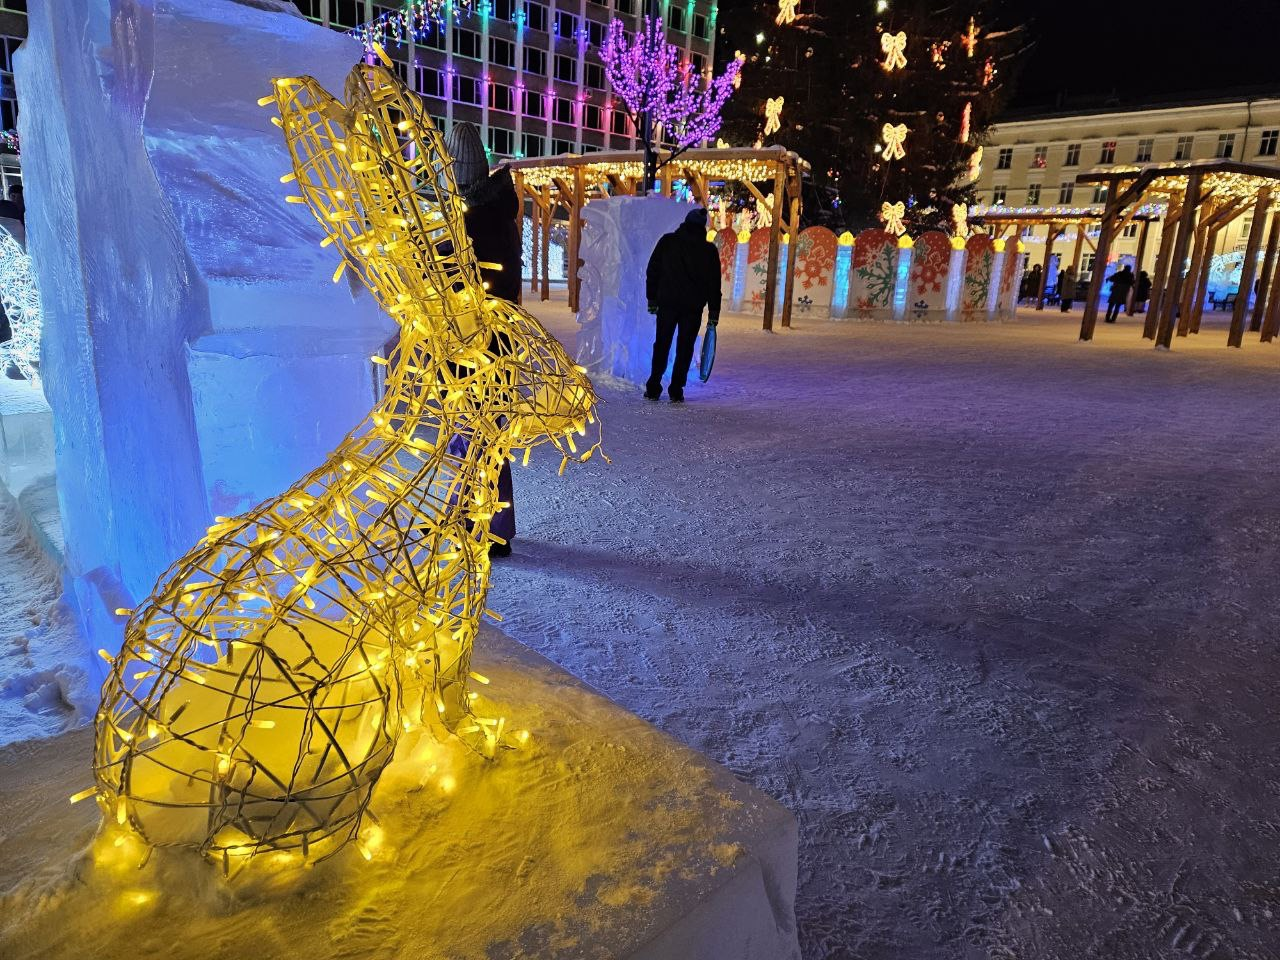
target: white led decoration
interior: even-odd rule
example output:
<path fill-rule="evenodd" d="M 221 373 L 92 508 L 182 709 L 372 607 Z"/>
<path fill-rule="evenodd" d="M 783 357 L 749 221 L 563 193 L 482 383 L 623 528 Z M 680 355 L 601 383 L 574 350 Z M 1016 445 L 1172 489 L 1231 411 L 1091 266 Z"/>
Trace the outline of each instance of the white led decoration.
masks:
<path fill-rule="evenodd" d="M 0 344 L 0 373 L 12 362 L 23 376 L 30 381 L 37 380 L 41 329 L 41 311 L 38 291 L 31 267 L 31 260 L 23 247 L 7 229 L 0 227 L 0 298 L 11 329 L 11 339 Z"/>

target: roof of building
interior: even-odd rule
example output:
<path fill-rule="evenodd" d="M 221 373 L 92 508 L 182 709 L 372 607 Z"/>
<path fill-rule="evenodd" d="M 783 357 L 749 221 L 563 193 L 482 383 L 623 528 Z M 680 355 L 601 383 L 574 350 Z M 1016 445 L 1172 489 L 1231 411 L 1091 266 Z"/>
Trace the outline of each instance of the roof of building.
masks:
<path fill-rule="evenodd" d="M 996 126 L 1017 123 L 1081 117 L 1113 115 L 1245 103 L 1269 100 L 1280 100 L 1280 83 L 1259 87 L 1225 88 L 1214 91 L 1204 91 L 1191 95 L 1186 93 L 1149 97 L 1137 102 L 1127 101 L 1118 96 L 1091 99 L 1087 101 L 1072 103 L 1056 108 L 1024 108 L 1008 111 L 996 120 Z"/>

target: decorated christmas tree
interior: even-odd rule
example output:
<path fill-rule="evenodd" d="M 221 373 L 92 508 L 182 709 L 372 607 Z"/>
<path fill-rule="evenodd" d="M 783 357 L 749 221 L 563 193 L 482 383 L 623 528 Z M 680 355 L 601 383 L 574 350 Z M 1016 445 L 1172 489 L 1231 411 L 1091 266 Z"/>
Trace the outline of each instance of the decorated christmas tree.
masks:
<path fill-rule="evenodd" d="M 812 163 L 814 196 L 807 198 L 807 219 L 856 228 L 878 223 L 915 233 L 929 227 L 949 228 L 972 200 L 984 133 L 1005 101 L 1007 83 L 1023 44 L 1020 30 L 999 23 L 990 0 L 724 0 L 721 5 L 721 51 L 746 55 L 741 88 L 727 107 L 723 138 L 732 144 L 784 144 Z"/>

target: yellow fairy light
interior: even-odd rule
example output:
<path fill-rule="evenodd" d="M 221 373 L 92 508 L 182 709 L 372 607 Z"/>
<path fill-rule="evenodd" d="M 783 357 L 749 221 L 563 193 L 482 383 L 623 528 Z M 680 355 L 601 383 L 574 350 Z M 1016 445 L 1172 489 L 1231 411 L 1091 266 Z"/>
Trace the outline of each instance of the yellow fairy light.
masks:
<path fill-rule="evenodd" d="M 595 394 L 590 381 L 536 319 L 505 301 L 486 300 L 444 143 L 419 100 L 386 67 L 360 64 L 349 75 L 343 103 L 309 77 L 277 79 L 274 92 L 299 194 L 349 268 L 401 327 L 399 342 L 388 359 L 385 398 L 321 465 L 284 493 L 238 518 L 219 517 L 198 544 L 168 571 L 128 623 L 123 651 L 114 659 L 95 724 L 95 787 L 72 800 L 97 794 L 103 810 L 143 843 L 194 847 L 229 873 L 260 854 L 315 860 L 354 840 L 366 857 L 377 847 L 362 826 L 371 796 L 401 737 L 423 715 L 486 758 L 502 744 L 504 723 L 474 715 L 468 689 L 472 647 L 486 599 L 498 476 L 515 447 L 551 443 L 568 460 L 585 461 L 599 446 L 575 456 L 567 435 L 594 421 Z M 457 786 L 451 775 L 439 781 L 445 793 Z"/>

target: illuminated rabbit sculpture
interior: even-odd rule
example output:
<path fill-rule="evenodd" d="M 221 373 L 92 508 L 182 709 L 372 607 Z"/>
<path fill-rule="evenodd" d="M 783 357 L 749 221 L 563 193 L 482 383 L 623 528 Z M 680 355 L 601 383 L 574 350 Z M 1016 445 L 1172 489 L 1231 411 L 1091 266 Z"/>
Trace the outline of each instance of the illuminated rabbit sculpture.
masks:
<path fill-rule="evenodd" d="M 503 743 L 503 721 L 474 715 L 467 687 L 472 646 L 485 605 L 499 472 L 515 448 L 551 441 L 569 459 L 586 460 L 599 445 L 579 454 L 572 438 L 594 420 L 593 385 L 536 320 L 507 302 L 486 299 L 443 142 L 417 99 L 384 67 L 361 64 L 349 75 L 343 104 L 309 78 L 280 79 L 264 104 L 277 104 L 301 195 L 345 260 L 358 275 L 402 328 L 382 402 L 323 465 L 283 494 L 236 519 L 218 519 L 203 540 L 161 578 L 153 595 L 129 617 L 123 651 L 114 661 L 96 721 L 96 791 L 105 816 L 152 845 L 191 846 L 228 869 L 263 851 L 293 851 L 313 860 L 356 838 L 372 793 L 403 732 L 424 721 L 448 731 L 490 758 Z"/>

